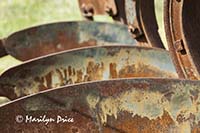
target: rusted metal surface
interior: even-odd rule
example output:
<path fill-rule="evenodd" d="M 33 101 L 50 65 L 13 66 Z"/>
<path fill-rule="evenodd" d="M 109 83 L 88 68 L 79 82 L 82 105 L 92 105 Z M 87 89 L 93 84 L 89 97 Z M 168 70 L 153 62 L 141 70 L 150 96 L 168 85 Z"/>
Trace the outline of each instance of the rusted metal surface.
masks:
<path fill-rule="evenodd" d="M 196 0 L 192 1 L 182 0 L 181 1 L 177 0 L 165 0 L 165 6 L 164 10 L 165 14 L 165 29 L 168 43 L 170 52 L 180 78 L 193 79 L 200 79 L 200 60 L 199 39 L 200 37 L 199 32 L 200 29 L 199 24 L 200 21 L 199 12 L 200 1 Z"/>
<path fill-rule="evenodd" d="M 154 0 L 136 0 L 139 4 L 139 11 L 136 12 L 139 14 L 140 18 L 141 25 L 146 38 L 148 43 L 152 46 L 154 47 L 163 48 L 164 50 L 164 45 L 161 39 L 160 35 L 158 31 L 158 24 L 156 19 L 155 8 L 155 4 Z"/>
<path fill-rule="evenodd" d="M 156 19 L 155 10 L 154 0 L 135 0 L 137 1 L 129 0 L 125 0 L 125 11 L 126 15 L 127 23 L 133 30 L 134 28 L 134 32 L 131 32 L 137 37 L 135 38 L 140 37 L 143 35 L 145 35 L 146 41 L 147 39 L 148 44 L 154 47 L 164 48 L 164 46 L 161 40 L 160 36 L 158 32 L 158 27 Z"/>
<path fill-rule="evenodd" d="M 45 132 L 62 132 L 71 133 L 78 132 L 85 133 L 93 131 L 94 132 L 115 132 L 124 133 L 159 132 L 194 133 L 200 132 L 200 86 L 200 82 L 198 81 L 177 80 L 171 79 L 122 79 L 119 80 L 96 82 L 86 84 L 82 84 L 60 88 L 48 91 L 35 95 L 16 100 L 0 107 L 0 119 L 0 130 L 3 132 Z M 65 122 L 60 121 L 60 117 L 65 118 Z"/>
<path fill-rule="evenodd" d="M 94 0 L 96 1 L 92 0 L 79 0 L 79 5 L 81 9 L 82 15 L 87 18 L 92 18 L 94 14 L 95 15 L 100 15 L 104 14 L 112 16 L 115 16 L 117 13 L 117 8 L 115 2 L 115 0 Z"/>
<path fill-rule="evenodd" d="M 124 1 L 125 5 L 124 4 L 125 8 L 125 13 L 126 19 L 125 17 L 128 26 L 130 30 L 133 35 L 133 37 L 140 41 L 140 38 L 143 37 L 144 37 L 144 33 L 141 25 L 139 11 L 140 13 L 139 2 L 137 1 L 130 0 L 126 0 Z"/>
<path fill-rule="evenodd" d="M 105 11 L 105 5 L 110 5 L 108 6 L 110 10 L 114 10 L 112 14 L 111 13 L 112 18 L 116 21 L 122 22 L 123 24 L 127 24 L 129 27 L 129 31 L 133 34 L 133 38 L 137 39 L 140 43 L 140 45 L 146 45 L 160 48 L 164 48 L 164 46 L 161 39 L 158 31 L 158 27 L 156 19 L 154 3 L 154 0 L 114 0 L 116 1 L 111 0 L 98 0 L 94 1 L 90 0 L 79 0 L 79 4 L 82 11 L 83 15 L 85 14 L 83 9 L 87 9 L 87 11 L 86 15 L 85 16 L 90 18 L 92 16 L 97 14 L 101 14 L 102 15 L 107 14 Z M 108 2 L 106 1 L 111 1 L 112 4 L 108 4 Z M 94 10 L 97 10 L 96 13 L 94 13 Z M 114 12 L 116 7 L 116 12 Z M 88 13 L 89 10 L 90 13 Z M 86 8 L 81 8 L 84 7 Z M 93 10 L 90 9 L 92 8 Z"/>
<path fill-rule="evenodd" d="M 128 23 L 126 21 L 125 6 L 125 2 L 122 0 L 90 0 L 79 0 L 79 7 L 83 16 L 87 19 L 89 20 L 93 20 L 93 17 L 96 15 L 108 15 L 112 17 L 115 21 L 122 22 L 124 24 Z"/>
<path fill-rule="evenodd" d="M 92 46 L 97 45 L 104 45 L 110 43 L 122 44 L 126 44 L 135 45 L 136 43 L 129 32 L 126 26 L 119 24 L 114 24 L 95 22 L 87 22 L 84 21 L 80 22 L 62 22 L 50 24 L 43 25 L 26 29 L 15 33 L 9 36 L 5 41 L 4 47 L 5 47 L 8 53 L 18 59 L 23 60 L 23 61 L 52 53 L 80 47 Z"/>
<path fill-rule="evenodd" d="M 117 78 L 144 77 L 158 77 L 173 78 L 177 78 L 177 74 L 170 58 L 167 51 L 159 49 L 150 48 L 144 47 L 122 46 L 101 46 L 97 47 L 91 47 L 83 49 L 76 50 L 64 52 L 45 57 L 46 58 L 41 58 L 30 61 L 18 66 L 11 69 L 2 74 L 0 78 L 0 94 L 9 98 L 14 99 L 23 96 L 28 95 L 51 88 L 55 88 L 69 84 L 91 81 L 100 80 L 105 80 Z"/>

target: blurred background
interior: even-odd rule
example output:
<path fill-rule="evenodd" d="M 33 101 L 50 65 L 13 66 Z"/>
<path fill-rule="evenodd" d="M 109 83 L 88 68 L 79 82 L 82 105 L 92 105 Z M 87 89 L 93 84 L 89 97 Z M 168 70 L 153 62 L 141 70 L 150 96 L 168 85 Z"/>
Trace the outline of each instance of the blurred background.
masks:
<path fill-rule="evenodd" d="M 22 29 L 37 25 L 54 22 L 63 21 L 68 21 L 83 20 L 83 16 L 82 18 L 78 5 L 78 0 L 0 0 L 0 38 L 4 38 L 11 34 L 12 33 Z M 164 43 L 166 44 L 164 33 L 163 14 L 162 9 L 163 11 L 163 0 L 155 0 L 156 14 L 159 26 L 159 32 Z M 6 56 L 2 58 L 0 58 L 0 73 L 13 66 L 20 64 L 21 62 L 10 56 Z M 96 16 L 98 17 L 94 20 L 101 21 L 106 21 L 110 22 L 111 20 L 109 18 L 101 16 Z"/>

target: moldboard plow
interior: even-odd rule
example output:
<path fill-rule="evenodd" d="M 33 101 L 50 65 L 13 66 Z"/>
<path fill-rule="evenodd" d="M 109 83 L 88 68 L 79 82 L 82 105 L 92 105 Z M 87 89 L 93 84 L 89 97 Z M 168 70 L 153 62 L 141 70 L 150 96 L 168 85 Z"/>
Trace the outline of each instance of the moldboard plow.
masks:
<path fill-rule="evenodd" d="M 0 105 L 0 131 L 5 132 L 47 132 L 80 133 L 96 132 L 109 133 L 158 133 L 173 132 L 180 133 L 184 132 L 200 133 L 200 70 L 199 33 L 200 16 L 198 14 L 200 3 L 196 0 L 192 1 L 182 0 L 165 0 L 164 5 L 164 18 L 167 44 L 164 44 L 158 31 L 158 24 L 156 18 L 154 0 L 78 0 L 80 11 L 85 21 L 60 22 L 32 27 L 16 32 L 0 40 L 0 56 L 10 55 L 23 62 L 21 64 L 13 67 L 3 72 L 0 76 L 0 96 L 10 100 Z M 113 21 L 112 23 L 102 22 L 95 22 L 95 15 L 103 15 L 111 17 Z M 168 45 L 169 51 L 165 46 Z"/>

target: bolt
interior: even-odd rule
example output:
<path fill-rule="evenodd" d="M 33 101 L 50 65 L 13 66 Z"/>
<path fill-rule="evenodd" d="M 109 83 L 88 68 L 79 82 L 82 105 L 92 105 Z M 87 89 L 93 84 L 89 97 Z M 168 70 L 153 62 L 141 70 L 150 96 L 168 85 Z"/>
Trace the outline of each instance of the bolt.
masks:
<path fill-rule="evenodd" d="M 138 28 L 136 27 L 134 27 L 130 25 L 128 27 L 128 31 L 133 34 L 133 37 L 136 38 L 140 36 L 141 34 Z"/>
<path fill-rule="evenodd" d="M 183 50 L 184 50 L 182 43 L 182 40 L 177 40 L 174 45 L 177 52 L 179 52 Z"/>
<path fill-rule="evenodd" d="M 181 39 L 176 41 L 175 40 L 174 46 L 177 52 L 180 52 L 182 54 L 186 54 L 186 51 L 183 44 L 183 40 Z"/>
<path fill-rule="evenodd" d="M 82 4 L 82 6 L 81 7 L 83 16 L 89 18 L 93 17 L 94 13 L 94 9 L 92 4 L 89 4 L 85 5 L 87 4 Z"/>
<path fill-rule="evenodd" d="M 113 10 L 112 7 L 111 7 L 108 5 L 106 5 L 105 10 L 105 12 L 111 16 L 114 16 Z"/>
<path fill-rule="evenodd" d="M 135 34 L 136 34 L 136 33 L 138 29 L 132 26 L 128 26 L 128 29 L 130 33 Z"/>

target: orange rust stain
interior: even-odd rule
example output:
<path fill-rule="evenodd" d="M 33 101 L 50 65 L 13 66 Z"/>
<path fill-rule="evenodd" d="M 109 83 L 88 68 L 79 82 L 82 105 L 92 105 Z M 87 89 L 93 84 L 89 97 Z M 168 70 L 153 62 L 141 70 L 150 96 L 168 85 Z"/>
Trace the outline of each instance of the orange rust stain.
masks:
<path fill-rule="evenodd" d="M 200 128 L 197 128 L 200 127 L 199 125 L 198 127 L 193 128 L 192 133 L 200 133 Z"/>
<path fill-rule="evenodd" d="M 177 54 L 178 58 L 179 56 L 179 60 L 180 64 L 183 64 L 180 66 L 185 66 L 181 68 L 184 69 L 185 73 L 185 75 L 183 75 L 189 79 L 193 80 L 197 80 L 200 79 L 200 77 L 199 77 L 195 74 L 196 72 L 192 64 L 191 65 L 191 61 L 189 59 L 188 55 Z"/>
<path fill-rule="evenodd" d="M 77 80 L 74 82 L 77 83 L 83 82 L 83 74 L 82 70 L 77 70 Z"/>
<path fill-rule="evenodd" d="M 130 114 L 126 113 L 125 113 L 126 115 L 117 120 L 116 125 L 114 125 L 114 127 L 122 131 L 124 131 L 128 133 L 142 133 L 140 132 L 147 133 L 153 133 L 168 132 L 171 130 L 169 129 L 173 127 L 171 126 L 175 126 L 175 123 L 168 113 L 165 111 L 162 117 L 155 119 L 156 120 L 151 120 L 146 117 L 143 117 L 143 118 L 137 115 L 136 114 L 133 118 Z"/>
<path fill-rule="evenodd" d="M 63 67 L 64 77 L 65 82 L 67 79 L 67 69 L 64 69 Z"/>
<path fill-rule="evenodd" d="M 68 66 L 68 72 L 69 76 L 72 76 L 72 67 L 70 66 Z"/>
<path fill-rule="evenodd" d="M 123 78 L 136 77 L 174 77 L 173 74 L 168 73 L 161 70 L 160 69 L 153 66 L 142 63 L 138 63 L 136 64 L 128 65 L 119 70 L 119 78 Z"/>
<path fill-rule="evenodd" d="M 95 46 L 97 45 L 97 41 L 96 40 L 92 40 L 86 41 L 82 43 L 77 42 L 80 41 L 78 40 L 76 34 L 77 36 L 77 33 L 71 34 L 72 35 L 66 34 L 64 31 L 60 31 L 59 33 L 58 31 L 58 35 L 53 44 L 61 44 L 62 46 L 62 50 L 66 50 L 71 49 L 82 47 L 91 46 Z M 61 51 L 60 49 L 59 51 Z"/>
<path fill-rule="evenodd" d="M 67 66 L 66 68 L 57 68 L 55 71 L 60 83 L 56 84 L 56 86 L 61 86 L 65 85 L 70 84 L 85 82 L 89 81 L 102 80 L 104 79 L 103 75 L 105 70 L 105 67 L 103 62 L 99 63 L 97 63 L 94 61 L 89 61 L 86 67 L 86 74 L 84 74 L 85 69 L 84 71 L 83 69 L 77 70 L 71 66 Z M 138 63 L 127 65 L 126 65 L 122 68 L 119 70 L 117 70 L 117 63 L 112 63 L 109 63 L 109 77 L 110 79 L 121 78 L 140 77 L 174 77 L 174 75 L 161 70 L 158 68 L 157 67 L 142 63 Z M 44 89 L 48 88 L 52 88 L 53 84 L 52 79 L 55 73 L 53 73 L 53 70 L 46 75 L 40 80 L 45 80 L 45 81 L 40 81 L 40 84 L 44 84 L 39 86 L 43 88 Z M 46 82 L 47 84 L 48 85 L 44 85 L 46 80 Z M 38 81 L 39 80 L 35 81 L 38 82 Z M 46 86 L 46 88 L 45 88 L 44 86 Z"/>
<path fill-rule="evenodd" d="M 118 77 L 117 70 L 117 64 L 115 63 L 110 63 L 110 78 L 117 78 Z"/>
<path fill-rule="evenodd" d="M 43 91 L 48 89 L 44 84 L 44 77 L 40 78 L 39 77 L 35 77 L 34 81 L 39 83 L 39 87 L 38 85 L 39 91 Z"/>
<path fill-rule="evenodd" d="M 96 80 L 100 80 L 103 79 L 104 64 L 102 61 L 101 64 L 93 62 L 94 61 L 90 61 L 87 66 L 87 71 L 86 71 L 88 78 L 87 76 L 88 81 Z"/>
<path fill-rule="evenodd" d="M 49 72 L 45 77 L 47 84 L 47 88 L 52 88 L 52 72 Z M 43 82 L 44 82 L 44 81 L 43 80 Z"/>

